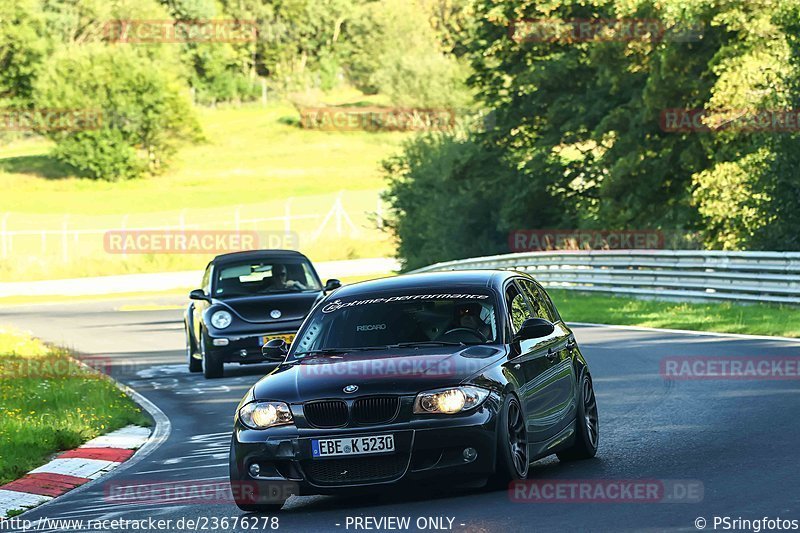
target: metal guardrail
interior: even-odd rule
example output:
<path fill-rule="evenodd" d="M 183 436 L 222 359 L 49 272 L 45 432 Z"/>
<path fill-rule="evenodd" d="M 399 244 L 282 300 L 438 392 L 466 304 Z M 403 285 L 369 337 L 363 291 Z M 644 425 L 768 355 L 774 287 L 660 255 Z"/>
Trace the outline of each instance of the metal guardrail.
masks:
<path fill-rule="evenodd" d="M 517 253 L 466 259 L 439 263 L 414 271 L 415 273 L 450 270 L 481 269 L 513 269 L 527 272 L 547 287 L 572 290 L 634 295 L 687 301 L 714 300 L 800 304 L 800 252 L 743 252 L 656 250 L 614 250 L 610 251 L 558 251 Z"/>

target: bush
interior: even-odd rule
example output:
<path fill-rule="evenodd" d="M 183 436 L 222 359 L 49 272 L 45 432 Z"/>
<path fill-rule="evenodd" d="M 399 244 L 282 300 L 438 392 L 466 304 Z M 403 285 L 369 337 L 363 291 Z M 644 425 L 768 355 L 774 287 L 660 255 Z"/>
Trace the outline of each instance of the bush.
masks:
<path fill-rule="evenodd" d="M 392 0 L 381 0 L 365 5 L 352 22 L 348 30 L 351 51 L 348 57 L 346 68 L 350 81 L 367 94 L 381 93 L 389 96 L 393 104 L 406 107 L 459 108 L 468 106 L 472 102 L 471 92 L 465 87 L 469 69 L 467 65 L 445 49 L 442 42 L 443 38 L 432 25 L 427 12 L 419 2 L 396 2 Z"/>
<path fill-rule="evenodd" d="M 163 168 L 181 141 L 200 139 L 199 126 L 184 93 L 186 89 L 169 70 L 155 61 L 141 57 L 130 48 L 94 44 L 72 49 L 66 49 L 50 57 L 36 82 L 34 94 L 35 107 L 39 109 L 62 109 L 96 111 L 102 114 L 100 127 L 81 131 L 45 131 L 41 132 L 56 141 L 55 157 L 78 168 L 91 178 L 113 180 L 138 177 L 148 172 L 154 173 Z"/>
<path fill-rule="evenodd" d="M 497 157 L 474 142 L 440 134 L 428 134 L 406 143 L 403 154 L 384 161 L 384 170 L 389 179 L 389 188 L 383 199 L 389 203 L 392 215 L 387 225 L 398 241 L 398 255 L 406 270 L 422 267 L 438 261 L 468 257 L 488 253 L 501 253 L 507 249 L 506 233 L 502 229 L 497 208 L 498 194 L 497 184 L 507 178 L 507 171 L 495 162 Z"/>

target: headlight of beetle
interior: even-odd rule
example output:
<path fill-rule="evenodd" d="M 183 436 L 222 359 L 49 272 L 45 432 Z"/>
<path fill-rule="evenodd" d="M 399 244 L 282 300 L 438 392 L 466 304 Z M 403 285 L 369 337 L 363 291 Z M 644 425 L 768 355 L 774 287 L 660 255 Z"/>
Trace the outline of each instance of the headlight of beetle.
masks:
<path fill-rule="evenodd" d="M 478 406 L 490 395 L 488 390 L 473 386 L 459 386 L 454 387 L 423 392 L 417 395 L 414 404 L 413 412 L 416 414 L 454 414 L 468 410 Z"/>
<path fill-rule="evenodd" d="M 264 402 L 254 401 L 245 405 L 239 409 L 239 420 L 246 426 L 252 429 L 265 429 L 276 426 L 290 424 L 294 421 L 288 405 L 282 402 Z"/>
<path fill-rule="evenodd" d="M 215 328 L 220 329 L 225 329 L 230 325 L 232 321 L 232 317 L 230 313 L 224 310 L 220 310 L 213 313 L 211 317 L 211 323 Z"/>

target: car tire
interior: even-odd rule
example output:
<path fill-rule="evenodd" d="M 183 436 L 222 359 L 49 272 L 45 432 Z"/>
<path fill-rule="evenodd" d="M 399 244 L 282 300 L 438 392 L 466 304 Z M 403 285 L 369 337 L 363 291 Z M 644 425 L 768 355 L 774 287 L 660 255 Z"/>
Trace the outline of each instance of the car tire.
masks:
<path fill-rule="evenodd" d="M 599 422 L 596 399 L 591 378 L 588 373 L 583 372 L 579 384 L 579 391 L 578 406 L 575 423 L 576 427 L 574 443 L 568 448 L 556 454 L 560 461 L 569 461 L 589 459 L 596 455 L 599 442 Z"/>
<path fill-rule="evenodd" d="M 205 332 L 201 332 L 200 347 L 203 374 L 205 378 L 210 379 L 220 378 L 223 377 L 224 370 L 223 369 L 224 365 L 222 359 L 216 354 L 214 352 L 207 349 L 207 344 Z"/>
<path fill-rule="evenodd" d="M 240 483 L 247 483 L 253 480 L 243 479 L 241 474 L 238 470 L 234 452 L 233 438 L 231 441 L 229 457 L 229 471 L 231 487 L 232 492 L 236 506 L 242 511 L 254 513 L 275 513 L 281 510 L 285 502 L 283 501 L 272 503 L 264 503 L 258 504 L 242 499 L 241 496 L 245 491 L 241 489 L 235 491 L 235 484 Z"/>
<path fill-rule="evenodd" d="M 529 464 L 529 458 L 527 446 L 527 434 L 524 417 L 519 400 L 512 394 L 508 394 L 504 401 L 498 417 L 498 437 L 495 475 L 490 479 L 490 485 L 495 488 L 507 488 L 508 484 L 516 480 L 524 479 L 528 476 Z"/>
<path fill-rule="evenodd" d="M 197 350 L 188 327 L 186 329 L 186 338 L 187 360 L 189 372 L 193 373 L 197 373 L 202 371 L 202 360 L 193 357 Z"/>

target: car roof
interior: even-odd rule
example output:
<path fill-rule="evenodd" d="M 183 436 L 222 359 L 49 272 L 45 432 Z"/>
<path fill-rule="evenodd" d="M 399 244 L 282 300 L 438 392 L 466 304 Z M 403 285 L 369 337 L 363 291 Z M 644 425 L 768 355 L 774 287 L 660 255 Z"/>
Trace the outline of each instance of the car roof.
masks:
<path fill-rule="evenodd" d="M 417 289 L 438 289 L 445 290 L 452 287 L 492 288 L 500 291 L 506 280 L 520 275 L 520 273 L 506 270 L 454 270 L 447 271 L 413 274 L 408 274 L 356 283 L 344 286 L 335 292 L 335 297 L 348 297 L 368 294 L 381 291 L 403 291 Z"/>
<path fill-rule="evenodd" d="M 252 259 L 307 259 L 307 257 L 301 253 L 293 250 L 275 249 L 263 249 L 259 250 L 253 250 L 229 253 L 216 256 L 211 262 L 215 264 Z"/>

